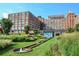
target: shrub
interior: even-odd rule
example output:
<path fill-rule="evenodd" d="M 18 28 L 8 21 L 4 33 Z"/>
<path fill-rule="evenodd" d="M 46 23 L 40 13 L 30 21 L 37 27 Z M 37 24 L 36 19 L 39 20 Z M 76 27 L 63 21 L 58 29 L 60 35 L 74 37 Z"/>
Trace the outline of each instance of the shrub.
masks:
<path fill-rule="evenodd" d="M 36 40 L 38 39 L 34 38 L 28 37 L 30 38 L 26 38 L 27 43 L 28 42 L 31 42 Z"/>
<path fill-rule="evenodd" d="M 79 31 L 79 24 L 76 24 L 76 31 Z"/>
<path fill-rule="evenodd" d="M 14 43 L 15 42 L 21 42 L 25 41 L 25 37 L 19 37 L 21 36 L 17 37 L 19 36 L 15 37 L 12 39 Z"/>
<path fill-rule="evenodd" d="M 6 48 L 7 46 L 11 45 L 12 41 L 7 39 L 8 40 L 0 40 L 0 49 Z"/>
<path fill-rule="evenodd" d="M 0 35 L 0 39 L 12 39 L 13 36 L 11 35 Z"/>
<path fill-rule="evenodd" d="M 28 35 L 24 32 L 22 32 L 21 35 Z"/>
<path fill-rule="evenodd" d="M 72 28 L 68 28 L 67 32 L 70 33 L 74 32 L 75 30 Z"/>
<path fill-rule="evenodd" d="M 26 42 L 35 41 L 37 39 L 35 37 L 31 37 L 21 36 L 17 36 L 12 39 L 14 43 L 15 42 Z"/>
<path fill-rule="evenodd" d="M 0 39 L 7 40 L 5 39 L 12 40 L 14 42 L 25 42 L 34 41 L 38 38 L 34 37 L 30 38 L 32 37 L 28 37 L 28 35 L 24 35 L 26 34 L 22 35 L 0 35 Z"/>
<path fill-rule="evenodd" d="M 43 35 L 38 34 L 37 36 L 36 34 L 36 38 L 39 39 L 44 39 Z"/>

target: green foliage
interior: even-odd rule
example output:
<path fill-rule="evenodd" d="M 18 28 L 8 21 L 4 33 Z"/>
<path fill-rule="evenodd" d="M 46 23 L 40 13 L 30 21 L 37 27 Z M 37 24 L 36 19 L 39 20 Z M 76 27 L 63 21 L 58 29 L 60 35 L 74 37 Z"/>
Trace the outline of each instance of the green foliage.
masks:
<path fill-rule="evenodd" d="M 11 45 L 12 41 L 7 39 L 8 40 L 0 40 L 0 49 L 6 48 L 7 46 Z"/>
<path fill-rule="evenodd" d="M 1 24 L 5 34 L 9 34 L 10 30 L 12 26 L 12 24 L 11 20 L 7 19 L 4 19 L 3 17 Z"/>
<path fill-rule="evenodd" d="M 34 34 L 39 34 L 40 33 L 39 30 L 33 30 L 34 32 Z"/>
<path fill-rule="evenodd" d="M 22 37 L 18 36 L 20 37 L 15 37 L 12 39 L 14 43 L 15 42 L 21 42 L 25 41 L 25 37 Z"/>
<path fill-rule="evenodd" d="M 0 31 L 0 34 L 2 34 L 2 31 Z"/>
<path fill-rule="evenodd" d="M 76 24 L 76 31 L 79 31 L 79 24 Z"/>
<path fill-rule="evenodd" d="M 0 18 L 0 25 L 2 21 Z"/>
<path fill-rule="evenodd" d="M 67 34 L 59 35 L 59 36 L 57 36 L 55 38 L 52 38 L 43 44 L 42 44 L 35 48 L 33 48 L 33 51 L 27 53 L 13 53 L 12 51 L 8 49 L 8 51 L 6 51 L 0 55 L 7 55 L 10 56 L 11 55 L 11 56 L 13 55 L 13 56 L 52 56 L 53 54 L 54 56 L 59 56 L 60 55 L 60 56 L 63 56 L 64 55 L 64 56 L 79 56 L 79 32 L 76 32 L 74 33 L 74 32 L 73 33 L 66 33 Z M 29 43 L 31 44 L 30 42 L 26 42 L 22 44 L 22 42 L 20 44 L 18 43 L 17 45 L 14 45 L 15 48 L 17 48 L 17 47 L 25 47 L 26 44 L 28 47 Z M 34 42 L 33 43 L 34 43 Z M 27 43 L 28 43 L 28 44 Z M 1 51 L 2 52 L 2 51 Z M 6 53 L 7 52 L 7 53 Z"/>
<path fill-rule="evenodd" d="M 13 37 L 13 35 L 0 35 L 0 39 L 12 39 Z"/>
<path fill-rule="evenodd" d="M 37 40 L 34 38 L 22 37 L 15 37 L 13 40 L 13 42 L 29 42 Z"/>
<path fill-rule="evenodd" d="M 39 39 L 44 39 L 44 36 L 39 34 L 37 34 L 36 37 L 39 41 Z"/>
<path fill-rule="evenodd" d="M 0 39 L 7 40 L 5 39 L 12 40 L 14 42 L 28 42 L 37 40 L 37 38 L 35 37 L 28 37 L 28 36 L 24 34 L 25 35 L 0 35 Z"/>
<path fill-rule="evenodd" d="M 28 34 L 30 29 L 30 26 L 26 25 L 28 26 L 25 26 L 25 33 Z"/>
<path fill-rule="evenodd" d="M 65 34 L 57 37 L 54 42 L 56 42 L 50 47 L 53 48 L 48 51 L 50 52 L 51 51 L 50 55 L 58 56 L 58 55 L 62 56 L 60 55 L 69 56 L 79 56 L 79 52 L 78 54 L 79 50 L 79 33 L 74 34 L 76 33 L 71 33 L 69 34 Z M 58 37 L 59 37 L 59 38 L 58 39 Z M 52 53 L 52 54 L 51 55 L 51 53 Z"/>
<path fill-rule="evenodd" d="M 70 33 L 74 32 L 74 29 L 72 28 L 68 28 L 67 32 Z"/>

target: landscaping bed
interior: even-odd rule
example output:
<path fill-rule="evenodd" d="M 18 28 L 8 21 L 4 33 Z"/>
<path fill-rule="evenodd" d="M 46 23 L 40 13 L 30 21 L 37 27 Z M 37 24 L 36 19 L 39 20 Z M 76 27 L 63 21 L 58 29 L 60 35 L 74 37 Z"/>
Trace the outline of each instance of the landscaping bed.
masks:
<path fill-rule="evenodd" d="M 33 48 L 34 48 L 42 44 L 48 40 L 43 39 L 45 40 L 42 40 L 33 44 L 30 45 L 22 48 L 19 48 L 15 49 L 14 47 L 13 51 L 16 52 L 29 52 L 33 50 Z"/>
<path fill-rule="evenodd" d="M 7 56 L 8 55 L 10 56 L 10 55 L 28 55 L 30 53 L 33 52 L 35 48 L 41 46 L 42 44 L 39 44 L 43 42 L 40 40 L 40 38 L 42 39 L 43 37 L 40 35 L 35 36 L 35 39 L 37 38 L 37 40 L 34 41 L 26 41 L 26 42 L 23 42 L 23 41 L 21 42 L 21 41 L 18 42 L 18 41 L 14 42 L 15 44 L 12 45 L 12 46 L 9 47 L 7 49 L 4 49 L 0 52 L 0 55 L 4 55 L 4 56 Z M 23 48 L 24 47 L 24 49 L 29 50 L 30 48 L 26 49 L 27 48 L 27 46 L 32 45 L 32 44 L 37 43 L 34 46 L 32 46 L 33 50 L 31 49 L 31 52 L 29 51 L 28 54 L 26 52 L 25 53 L 16 53 L 16 52 L 13 52 L 13 48 L 18 49 L 18 48 Z M 10 39 L 15 37 L 12 37 L 13 35 L 11 36 L 11 35 L 8 36 L 8 35 L 4 35 L 5 37 L 0 37 L 0 40 L 1 38 L 5 38 L 5 39 L 2 40 L 5 40 L 8 39 L 8 40 L 12 40 L 13 41 L 13 39 Z M 20 35 L 18 35 L 18 38 Z M 6 37 L 8 37 L 6 38 Z M 15 36 L 15 35 L 14 35 Z M 9 36 L 10 36 L 10 37 Z M 16 36 L 17 37 L 17 36 Z M 27 36 L 26 36 L 27 37 Z M 39 43 L 38 43 L 39 42 Z"/>
<path fill-rule="evenodd" d="M 10 40 L 0 40 L 0 50 L 1 50 L 7 47 L 12 44 L 12 41 Z"/>

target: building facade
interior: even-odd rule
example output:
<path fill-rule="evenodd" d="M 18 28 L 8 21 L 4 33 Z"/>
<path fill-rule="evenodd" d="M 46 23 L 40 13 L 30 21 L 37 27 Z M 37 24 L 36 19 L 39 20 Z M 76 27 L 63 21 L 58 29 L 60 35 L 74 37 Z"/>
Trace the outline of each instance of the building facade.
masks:
<path fill-rule="evenodd" d="M 46 29 L 51 29 L 52 31 L 52 29 L 56 30 L 60 30 L 64 29 L 63 25 L 64 23 L 64 19 L 65 19 L 64 15 L 56 15 L 52 16 L 49 16 L 47 21 L 46 22 Z"/>
<path fill-rule="evenodd" d="M 39 18 L 37 18 L 30 12 L 21 12 L 19 13 L 13 13 L 8 15 L 8 18 L 12 21 L 13 25 L 11 29 L 12 33 L 13 32 L 19 33 L 24 32 L 24 27 L 27 25 L 29 25 L 31 29 L 38 29 L 39 31 L 40 25 L 40 21 L 37 19 Z"/>
<path fill-rule="evenodd" d="M 48 20 L 46 20 L 44 21 L 45 25 L 44 29 L 44 33 L 48 33 L 51 34 L 52 38 L 53 37 L 57 35 L 62 34 L 64 31 L 65 33 L 64 25 L 63 27 L 65 19 L 64 15 L 54 15 L 52 16 L 48 16 Z"/>
<path fill-rule="evenodd" d="M 66 29 L 71 28 L 75 28 L 75 23 L 76 25 L 75 21 L 77 21 L 76 15 L 74 13 L 70 12 L 67 14 L 67 15 L 66 19 L 64 23 L 64 28 Z"/>
<path fill-rule="evenodd" d="M 11 29 L 12 33 L 13 32 L 19 33 L 24 32 L 24 27 L 27 25 L 29 25 L 31 29 L 32 30 L 37 29 L 38 30 L 49 31 L 52 32 L 50 31 L 54 32 L 52 33 L 61 32 L 59 33 L 64 32 L 69 28 L 74 28 L 77 26 L 75 25 L 79 23 L 79 16 L 74 14 L 73 12 L 69 12 L 66 17 L 63 15 L 56 15 L 48 16 L 48 19 L 44 19 L 43 17 L 39 16 L 38 17 L 34 16 L 31 12 L 27 11 L 29 12 L 22 12 L 9 14 L 8 17 L 11 21 L 12 19 L 13 25 Z"/>

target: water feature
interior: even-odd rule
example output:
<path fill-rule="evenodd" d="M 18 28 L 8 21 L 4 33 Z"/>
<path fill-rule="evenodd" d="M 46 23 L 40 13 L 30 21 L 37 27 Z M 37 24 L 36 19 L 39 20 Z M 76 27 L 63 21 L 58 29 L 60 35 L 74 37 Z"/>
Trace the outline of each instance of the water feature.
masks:
<path fill-rule="evenodd" d="M 23 52 L 22 48 L 20 48 L 20 52 Z"/>

